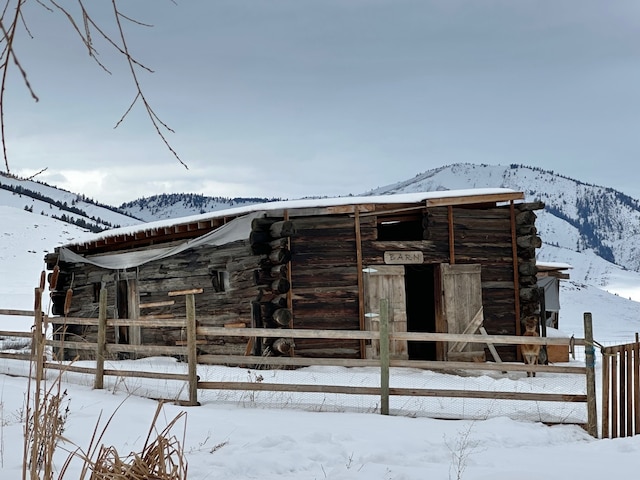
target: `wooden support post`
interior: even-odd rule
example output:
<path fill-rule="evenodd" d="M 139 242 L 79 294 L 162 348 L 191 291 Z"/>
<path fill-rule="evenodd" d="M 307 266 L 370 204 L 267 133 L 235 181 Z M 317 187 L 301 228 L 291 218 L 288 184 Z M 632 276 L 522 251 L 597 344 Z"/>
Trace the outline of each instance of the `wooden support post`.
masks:
<path fill-rule="evenodd" d="M 357 206 L 354 219 L 356 242 L 357 279 L 358 285 L 358 301 L 359 323 L 359 327 L 362 332 L 366 329 L 365 322 L 364 282 L 363 275 L 363 261 L 361 235 L 360 212 Z M 362 338 L 360 341 L 360 359 L 366 359 L 366 341 Z"/>
<path fill-rule="evenodd" d="M 627 392 L 626 385 L 627 387 L 626 370 L 626 352 L 624 347 L 620 347 L 618 350 L 619 354 L 619 367 L 618 365 L 619 373 L 619 434 L 621 438 L 627 436 L 626 431 L 626 396 Z"/>
<path fill-rule="evenodd" d="M 633 393 L 633 345 L 629 345 L 625 348 L 626 362 L 626 370 L 627 376 L 626 380 L 627 384 L 627 393 L 626 397 L 627 401 L 627 429 L 626 427 L 627 436 L 633 436 L 634 432 Z"/>
<path fill-rule="evenodd" d="M 448 225 L 449 247 L 449 264 L 455 264 L 455 236 L 454 227 L 453 208 L 450 204 L 448 207 Z"/>
<path fill-rule="evenodd" d="M 138 284 L 137 280 L 127 282 L 127 291 L 128 319 L 136 320 L 140 317 L 139 304 L 139 299 Z M 141 326 L 127 326 L 128 334 L 128 342 L 132 345 L 141 345 Z M 136 359 L 139 358 L 136 351 L 130 353 L 132 359 Z"/>
<path fill-rule="evenodd" d="M 602 438 L 609 438 L 610 433 L 609 429 L 610 421 L 610 411 L 609 407 L 610 401 L 610 355 L 607 351 L 603 351 L 602 360 L 602 422 L 601 424 Z"/>
<path fill-rule="evenodd" d="M 385 415 L 389 415 L 389 367 L 390 363 L 389 350 L 389 299 L 380 299 L 380 319 L 379 323 L 380 343 L 380 353 L 381 375 L 380 385 L 381 395 L 381 414 Z"/>
<path fill-rule="evenodd" d="M 32 347 L 32 352 L 35 356 L 36 368 L 36 382 L 38 386 L 40 382 L 44 377 L 44 345 L 43 322 L 43 315 L 41 306 L 43 289 L 35 288 L 35 295 L 34 322 L 34 331 Z"/>
<path fill-rule="evenodd" d="M 611 359 L 611 382 L 610 386 L 611 390 L 611 433 L 610 438 L 618 438 L 618 379 L 618 351 L 613 349 Z"/>
<path fill-rule="evenodd" d="M 587 393 L 588 433 L 595 438 L 598 438 L 596 397 L 595 384 L 595 349 L 593 341 L 592 314 L 587 311 L 584 315 L 585 347 L 585 357 Z"/>
<path fill-rule="evenodd" d="M 515 330 L 517 336 L 521 335 L 520 292 L 519 277 L 519 270 L 517 248 L 517 228 L 515 216 L 515 208 L 513 200 L 510 203 L 510 213 L 511 233 L 512 253 L 513 275 L 514 291 L 515 313 L 515 322 L 516 320 Z M 522 361 L 520 347 L 517 350 L 517 360 Z"/>
<path fill-rule="evenodd" d="M 634 405 L 635 433 L 636 435 L 640 434 L 640 340 L 639 335 L 638 333 L 635 334 L 634 355 Z"/>
<path fill-rule="evenodd" d="M 104 365 L 106 346 L 107 307 L 107 289 L 103 286 L 100 291 L 99 298 L 98 326 L 97 341 L 96 364 L 96 373 L 94 383 L 94 389 L 104 389 Z"/>
<path fill-rule="evenodd" d="M 251 328 L 259 328 L 263 327 L 260 305 L 258 301 L 253 301 L 250 303 L 251 317 Z M 262 356 L 262 339 L 259 337 L 250 337 L 248 341 L 245 353 L 247 357 L 250 353 L 255 356 Z"/>
<path fill-rule="evenodd" d="M 35 292 L 34 321 L 34 328 L 32 340 L 32 353 L 35 364 L 35 385 L 34 402 L 31 428 L 34 435 L 38 435 L 40 428 L 40 422 L 43 417 L 41 410 L 44 402 L 42 402 L 41 384 L 44 376 L 44 360 L 43 356 L 44 350 L 44 341 L 42 329 L 42 289 L 36 287 Z M 37 463 L 39 442 L 33 441 L 31 447 L 31 457 L 30 474 L 32 479 L 40 478 L 37 472 Z M 29 443 L 25 442 L 25 451 Z"/>
<path fill-rule="evenodd" d="M 188 293 L 185 298 L 186 302 L 187 331 L 188 353 L 188 365 L 189 387 L 189 395 L 188 406 L 194 406 L 198 405 L 197 396 L 198 385 L 197 366 L 197 353 L 196 330 L 195 298 L 193 293 Z"/>

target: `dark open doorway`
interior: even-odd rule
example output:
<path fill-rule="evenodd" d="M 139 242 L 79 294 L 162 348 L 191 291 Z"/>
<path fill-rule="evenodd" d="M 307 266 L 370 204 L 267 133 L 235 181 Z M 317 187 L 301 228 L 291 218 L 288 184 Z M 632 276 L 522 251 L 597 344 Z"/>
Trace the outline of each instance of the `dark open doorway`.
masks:
<path fill-rule="evenodd" d="M 127 280 L 118 280 L 116 284 L 116 294 L 117 314 L 117 318 L 124 319 L 129 318 L 129 286 Z M 116 333 L 116 343 L 123 344 L 129 344 L 129 328 L 125 326 L 118 326 Z"/>
<path fill-rule="evenodd" d="M 407 330 L 411 332 L 436 332 L 435 285 L 435 265 L 406 265 L 405 270 L 406 308 L 407 316 Z M 408 354 L 410 360 L 437 360 L 436 347 L 435 342 L 416 342 L 408 341 Z"/>

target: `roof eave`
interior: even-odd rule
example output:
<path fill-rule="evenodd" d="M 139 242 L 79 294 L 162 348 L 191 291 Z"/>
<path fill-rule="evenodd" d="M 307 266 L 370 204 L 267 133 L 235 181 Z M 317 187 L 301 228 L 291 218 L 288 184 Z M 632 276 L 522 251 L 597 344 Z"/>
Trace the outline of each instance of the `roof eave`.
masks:
<path fill-rule="evenodd" d="M 465 205 L 483 203 L 491 203 L 508 202 L 518 200 L 524 200 L 524 192 L 507 192 L 503 193 L 459 196 L 451 197 L 445 197 L 426 200 L 426 207 L 448 206 Z"/>

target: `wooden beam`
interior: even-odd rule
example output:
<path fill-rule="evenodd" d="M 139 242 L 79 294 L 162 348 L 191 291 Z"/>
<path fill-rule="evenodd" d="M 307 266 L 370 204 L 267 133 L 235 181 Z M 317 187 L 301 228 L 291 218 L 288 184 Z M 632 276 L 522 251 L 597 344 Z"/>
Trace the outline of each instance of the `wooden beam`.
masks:
<path fill-rule="evenodd" d="M 587 397 L 588 429 L 588 433 L 598 439 L 596 394 L 595 379 L 595 349 L 593 341 L 592 316 L 590 312 L 584 312 L 584 332 L 586 345 L 585 350 L 586 381 Z M 620 373 L 620 385 L 624 385 L 625 379 L 622 370 Z M 621 429 L 624 428 L 624 421 L 621 416 Z M 624 410 L 624 405 L 621 404 L 621 414 Z M 621 360 L 621 366 L 625 363 Z"/>
<path fill-rule="evenodd" d="M 246 328 L 246 323 L 242 322 L 233 322 L 231 323 L 226 323 L 222 326 L 225 328 Z"/>
<path fill-rule="evenodd" d="M 0 336 L 7 337 L 29 338 L 33 337 L 32 336 L 32 334 L 29 330 L 29 332 L 24 332 L 4 331 L 0 331 Z M 30 352 L 25 355 L 30 356 Z"/>
<path fill-rule="evenodd" d="M 371 216 L 376 215 L 384 215 L 409 212 L 414 212 L 418 210 L 426 210 L 426 206 L 421 204 L 416 206 L 403 207 L 399 208 L 383 209 L 361 213 L 360 205 L 357 209 L 357 212 L 359 212 L 361 217 Z"/>
<path fill-rule="evenodd" d="M 426 200 L 426 207 L 444 206 L 466 205 L 482 203 L 505 202 L 516 200 L 523 200 L 525 195 L 521 192 L 504 192 L 506 193 L 486 194 L 482 194 L 463 196 L 445 197 Z"/>
<path fill-rule="evenodd" d="M 194 406 L 198 405 L 197 396 L 197 383 L 198 379 L 197 372 L 197 352 L 196 325 L 197 327 L 196 317 L 195 298 L 193 294 L 186 295 L 187 339 L 188 344 L 187 347 L 188 373 L 189 377 L 188 385 L 189 401 L 189 405 Z"/>
<path fill-rule="evenodd" d="M 288 280 L 290 287 L 287 293 L 287 308 L 291 311 L 293 316 L 293 295 L 292 272 L 292 263 L 288 261 L 288 265 L 286 271 L 286 279 Z M 286 237 L 286 243 L 287 241 L 286 247 L 289 252 L 291 252 L 291 237 Z M 289 221 L 289 213 L 288 209 L 285 209 L 284 214 L 284 221 Z M 293 318 L 291 322 L 290 328 L 293 328 Z"/>
<path fill-rule="evenodd" d="M 483 307 L 481 307 L 466 327 L 462 334 L 464 335 L 475 334 L 482 325 L 484 319 L 483 314 Z M 461 342 L 454 342 L 449 344 L 449 353 L 460 353 L 469 342 L 459 341 Z"/>
<path fill-rule="evenodd" d="M 504 335 L 468 335 L 448 333 L 416 332 L 389 332 L 390 341 L 398 341 L 402 340 L 411 341 L 461 341 L 471 343 L 490 343 L 504 345 L 519 345 L 524 344 L 547 345 L 569 345 L 571 338 L 555 337 L 531 337 Z M 286 337 L 314 339 L 321 338 L 360 340 L 358 339 L 371 339 L 376 340 L 380 339 L 380 332 L 374 331 L 339 330 L 317 329 L 287 329 Z M 240 337 L 248 337 L 253 336 L 267 338 L 275 338 L 283 336 L 282 329 L 254 328 L 241 328 L 237 329 L 231 328 L 198 326 L 197 335 L 203 335 L 227 337 L 235 336 Z M 576 339 L 576 344 L 583 343 Z"/>
<path fill-rule="evenodd" d="M 304 366 L 332 366 L 355 367 L 380 367 L 380 361 L 376 359 L 315 358 L 309 357 L 272 357 L 256 356 L 203 354 L 198 356 L 198 363 L 210 365 L 241 365 Z M 477 363 L 442 361 L 425 361 L 390 359 L 390 367 L 412 368 L 439 371 L 470 370 L 493 371 L 506 371 L 525 372 L 533 369 L 537 372 L 552 373 L 560 373 L 582 375 L 586 375 L 586 368 L 577 366 L 541 365 L 532 366 L 521 363 L 506 363 L 498 364 L 493 362 Z"/>
<path fill-rule="evenodd" d="M 511 201 L 510 206 L 511 235 L 512 251 L 513 278 L 514 288 L 515 314 L 515 320 L 516 324 L 515 327 L 516 335 L 521 335 L 520 308 L 519 268 L 518 267 L 517 244 L 517 233 L 515 215 L 515 207 L 513 201 Z M 520 348 L 517 348 L 517 359 L 522 360 Z"/>
<path fill-rule="evenodd" d="M 517 400 L 563 402 L 578 402 L 583 403 L 587 400 L 585 395 L 577 394 L 536 393 L 532 392 L 508 392 L 486 391 L 424 389 L 402 388 L 389 388 L 390 395 L 403 396 L 424 396 L 446 398 L 464 398 L 487 399 Z M 334 385 L 286 384 L 248 382 L 198 382 L 198 389 L 227 390 L 268 391 L 291 392 L 308 392 L 342 394 L 378 395 L 381 389 L 377 387 L 361 387 Z"/>
<path fill-rule="evenodd" d="M 455 238 L 454 229 L 453 210 L 452 206 L 448 206 L 448 223 L 449 245 L 449 258 L 450 256 L 449 262 L 451 265 L 455 265 Z"/>
<path fill-rule="evenodd" d="M 24 310 L 4 309 L 0 309 L 0 315 L 21 316 L 33 317 L 36 313 L 32 310 Z"/>
<path fill-rule="evenodd" d="M 501 357 L 499 355 L 494 345 L 488 342 L 487 346 L 491 353 L 493 358 L 496 363 L 502 363 Z M 483 326 L 479 329 L 481 333 L 481 334 L 485 336 L 489 336 L 486 330 Z"/>
<path fill-rule="evenodd" d="M 99 319 L 97 340 L 96 353 L 96 370 L 94 382 L 94 389 L 104 389 L 104 368 L 106 344 L 107 306 L 107 289 L 103 286 L 100 291 L 99 296 Z M 64 352 L 61 357 L 64 361 Z M 62 345 L 61 350 L 65 348 Z"/>
<path fill-rule="evenodd" d="M 364 295 L 363 263 L 360 217 L 360 210 L 356 209 L 354 218 L 354 222 L 356 241 L 357 280 L 358 284 L 358 300 L 359 326 L 360 330 L 365 330 L 365 318 Z M 366 341 L 362 338 L 360 341 L 360 355 L 362 359 L 366 358 Z"/>
<path fill-rule="evenodd" d="M 175 304 L 175 300 L 169 300 L 167 301 L 161 301 L 145 303 L 141 303 L 139 306 L 140 309 L 151 308 L 167 306 L 170 306 Z"/>
<path fill-rule="evenodd" d="M 195 288 L 197 289 L 193 289 L 174 291 L 168 292 L 168 296 L 179 296 L 184 295 L 199 294 L 203 293 L 203 288 Z"/>
<path fill-rule="evenodd" d="M 104 376 L 111 376 L 141 378 L 147 378 L 167 380 L 188 381 L 189 379 L 188 374 L 182 374 L 162 372 L 156 372 L 132 371 L 108 369 L 104 371 Z M 47 369 L 58 370 L 65 372 L 72 372 L 88 374 L 95 374 L 95 369 L 90 367 L 82 367 L 60 363 L 47 362 L 45 365 Z"/>

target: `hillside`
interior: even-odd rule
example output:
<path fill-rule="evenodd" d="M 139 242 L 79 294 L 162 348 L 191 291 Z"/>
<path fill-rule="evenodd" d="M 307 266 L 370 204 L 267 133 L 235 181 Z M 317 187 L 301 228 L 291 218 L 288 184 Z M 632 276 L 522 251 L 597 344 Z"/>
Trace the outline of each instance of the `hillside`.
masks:
<path fill-rule="evenodd" d="M 142 198 L 120 205 L 119 210 L 147 222 L 171 218 L 175 218 L 221 210 L 229 208 L 264 203 L 281 199 L 253 198 L 239 198 L 213 197 L 197 194 L 181 193 L 179 194 L 162 194 Z"/>
<path fill-rule="evenodd" d="M 40 273 L 45 267 L 44 258 L 46 254 L 53 251 L 55 247 L 91 235 L 86 230 L 50 217 L 38 215 L 14 207 L 0 205 L 0 216 L 3 220 L 2 240 L 0 244 L 0 290 L 3 302 L 0 308 L 33 309 L 33 289 L 38 285 Z"/>
<path fill-rule="evenodd" d="M 22 209 L 32 214 L 53 218 L 89 231 L 97 232 L 121 226 L 127 226 L 142 223 L 139 219 L 130 216 L 114 207 L 98 203 L 83 195 L 74 193 L 36 181 L 17 178 L 0 172 L 0 205 Z"/>
<path fill-rule="evenodd" d="M 612 188 L 587 184 L 552 172 L 520 165 L 498 166 L 466 164 L 455 164 L 427 171 L 405 181 L 371 190 L 365 195 L 372 195 L 472 188 L 503 187 L 523 191 L 528 200 L 542 200 L 546 206 L 537 223 L 540 235 L 545 243 L 575 251 L 591 250 L 605 260 L 635 271 L 640 271 L 640 202 Z"/>

